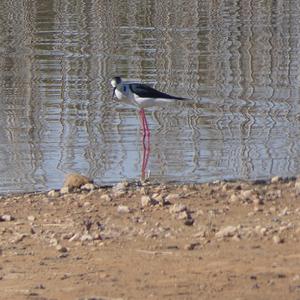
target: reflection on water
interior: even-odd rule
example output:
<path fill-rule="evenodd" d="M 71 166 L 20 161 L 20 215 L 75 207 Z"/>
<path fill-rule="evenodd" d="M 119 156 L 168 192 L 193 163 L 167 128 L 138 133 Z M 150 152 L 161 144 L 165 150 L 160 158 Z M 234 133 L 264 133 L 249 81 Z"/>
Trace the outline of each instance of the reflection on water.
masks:
<path fill-rule="evenodd" d="M 136 109 L 111 101 L 110 77 L 119 75 L 153 84 L 159 89 L 170 93 L 195 99 L 195 103 L 147 111 L 152 131 L 148 168 L 153 179 L 203 182 L 216 179 L 231 178 L 256 179 L 279 175 L 294 175 L 300 173 L 299 106 L 300 67 L 300 5 L 298 0 L 260 1 L 199 1 L 193 0 L 176 2 L 167 0 L 119 1 L 29 0 L 25 1 L 1 1 L 0 6 L 1 11 L 0 54 L 0 167 L 1 173 L 0 192 L 43 190 L 60 186 L 65 173 L 76 171 L 90 176 L 102 184 L 113 183 L 125 178 L 139 179 L 144 155 Z"/>

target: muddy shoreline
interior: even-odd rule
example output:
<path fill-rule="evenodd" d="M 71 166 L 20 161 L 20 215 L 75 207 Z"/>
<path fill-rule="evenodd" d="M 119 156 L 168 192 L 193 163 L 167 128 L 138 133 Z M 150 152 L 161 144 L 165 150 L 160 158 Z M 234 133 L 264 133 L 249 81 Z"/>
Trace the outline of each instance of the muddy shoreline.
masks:
<path fill-rule="evenodd" d="M 76 191 L 69 188 L 59 191 L 2 196 L 0 202 L 0 299 L 270 299 L 300 299 L 300 182 L 298 178 L 286 179 L 275 177 L 269 182 L 245 182 L 237 181 L 197 184 L 136 185 L 124 182 L 112 187 L 99 188 L 88 182 Z"/>

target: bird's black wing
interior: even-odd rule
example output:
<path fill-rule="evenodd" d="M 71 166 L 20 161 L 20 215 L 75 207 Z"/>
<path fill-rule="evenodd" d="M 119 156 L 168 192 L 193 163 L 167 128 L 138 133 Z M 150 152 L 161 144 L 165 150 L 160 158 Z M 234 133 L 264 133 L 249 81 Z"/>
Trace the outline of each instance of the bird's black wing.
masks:
<path fill-rule="evenodd" d="M 167 94 L 159 91 L 147 85 L 143 84 L 135 83 L 133 83 L 129 85 L 131 91 L 135 94 L 142 98 L 161 98 L 170 99 L 185 100 L 185 98 L 178 97 L 170 95 Z"/>

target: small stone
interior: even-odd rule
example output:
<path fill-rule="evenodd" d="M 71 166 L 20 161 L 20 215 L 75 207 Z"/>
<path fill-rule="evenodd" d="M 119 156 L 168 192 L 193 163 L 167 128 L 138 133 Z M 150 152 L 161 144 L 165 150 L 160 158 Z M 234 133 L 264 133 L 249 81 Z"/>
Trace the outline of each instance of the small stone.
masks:
<path fill-rule="evenodd" d="M 129 185 L 130 184 L 126 181 L 122 182 L 121 182 L 117 184 L 114 186 L 113 185 L 113 190 L 114 192 L 119 191 L 126 191 Z"/>
<path fill-rule="evenodd" d="M 32 216 L 29 216 L 27 217 L 28 221 L 33 222 L 37 219 L 35 217 L 31 215 Z"/>
<path fill-rule="evenodd" d="M 233 203 L 238 202 L 239 198 L 236 194 L 232 194 L 229 200 L 229 201 Z"/>
<path fill-rule="evenodd" d="M 104 201 L 108 202 L 112 201 L 112 197 L 110 195 L 106 194 L 103 195 L 99 198 Z"/>
<path fill-rule="evenodd" d="M 258 205 L 263 205 L 264 203 L 262 199 L 258 197 L 254 197 L 253 202 L 253 204 L 257 206 Z"/>
<path fill-rule="evenodd" d="M 90 183 L 92 183 L 92 180 L 87 177 L 77 173 L 71 173 L 66 176 L 64 183 L 64 187 L 68 187 L 71 190 L 75 188 L 79 188 L 84 185 Z"/>
<path fill-rule="evenodd" d="M 237 232 L 237 227 L 233 226 L 229 226 L 225 227 L 221 229 L 215 234 L 216 238 L 218 238 L 233 237 Z"/>
<path fill-rule="evenodd" d="M 272 184 L 280 182 L 282 179 L 280 176 L 275 176 L 271 178 L 271 182 Z"/>
<path fill-rule="evenodd" d="M 279 235 L 274 235 L 276 236 L 273 236 L 273 241 L 275 244 L 279 244 L 284 243 L 284 239 L 278 236 Z"/>
<path fill-rule="evenodd" d="M 93 240 L 93 236 L 88 233 L 86 233 L 82 235 L 80 239 L 81 242 L 88 241 L 92 241 Z"/>
<path fill-rule="evenodd" d="M 79 240 L 80 236 L 80 234 L 78 233 L 76 233 L 70 238 L 69 239 L 70 242 Z"/>
<path fill-rule="evenodd" d="M 54 198 L 60 197 L 58 196 L 61 194 L 58 194 L 60 193 L 54 190 L 52 190 L 48 192 L 48 196 Z"/>
<path fill-rule="evenodd" d="M 300 193 L 300 179 L 299 177 L 295 183 L 295 191 L 296 195 L 299 195 Z"/>
<path fill-rule="evenodd" d="M 53 239 L 50 239 L 49 243 L 51 244 L 49 245 L 56 246 L 58 245 L 58 240 L 56 238 L 51 238 Z"/>
<path fill-rule="evenodd" d="M 113 192 L 113 196 L 114 198 L 118 198 L 123 196 L 126 195 L 127 191 L 125 190 L 118 190 Z"/>
<path fill-rule="evenodd" d="M 298 274 L 296 274 L 292 279 L 292 281 L 296 281 L 300 280 L 300 275 Z"/>
<path fill-rule="evenodd" d="M 185 205 L 181 204 L 175 204 L 171 206 L 169 210 L 170 213 L 172 214 L 176 214 L 187 210 L 187 207 Z"/>
<path fill-rule="evenodd" d="M 97 189 L 96 188 L 96 186 L 92 183 L 87 183 L 81 186 L 81 190 L 85 190 L 89 191 Z"/>
<path fill-rule="evenodd" d="M 10 215 L 7 214 L 0 216 L 0 221 L 12 221 L 15 219 Z"/>
<path fill-rule="evenodd" d="M 141 187 L 140 192 L 141 195 L 149 195 L 149 190 L 147 188 L 143 187 Z"/>
<path fill-rule="evenodd" d="M 158 203 L 157 201 L 148 196 L 142 196 L 141 199 L 141 203 L 142 207 L 144 207 L 154 205 Z"/>
<path fill-rule="evenodd" d="M 263 208 L 259 206 L 255 206 L 254 208 L 254 212 L 262 212 L 263 210 Z"/>
<path fill-rule="evenodd" d="M 45 289 L 45 286 L 43 284 L 39 284 L 35 286 L 34 285 L 34 289 Z"/>
<path fill-rule="evenodd" d="M 233 241 L 237 241 L 237 242 L 241 240 L 241 236 L 239 234 L 235 234 L 232 238 Z"/>
<path fill-rule="evenodd" d="M 69 239 L 71 238 L 75 235 L 72 233 L 65 233 L 61 235 L 61 239 L 67 240 L 71 240 Z"/>
<path fill-rule="evenodd" d="M 163 198 L 163 194 L 158 193 L 154 193 L 152 196 L 152 200 L 153 199 L 159 202 L 160 203 L 164 203 L 165 201 L 164 196 Z"/>
<path fill-rule="evenodd" d="M 65 253 L 68 252 L 67 248 L 61 245 L 57 245 L 56 248 L 57 251 L 61 253 Z"/>
<path fill-rule="evenodd" d="M 279 214 L 278 216 L 280 217 L 288 215 L 288 207 L 285 207 Z"/>
<path fill-rule="evenodd" d="M 130 213 L 131 211 L 129 207 L 124 205 L 119 205 L 117 208 L 118 213 Z"/>
<path fill-rule="evenodd" d="M 190 218 L 190 216 L 187 211 L 182 211 L 177 214 L 177 219 L 180 220 L 186 220 Z"/>
<path fill-rule="evenodd" d="M 180 195 L 178 194 L 173 193 L 169 194 L 168 196 L 166 196 L 165 200 L 169 202 L 175 201 L 179 199 L 180 197 Z"/>
<path fill-rule="evenodd" d="M 17 233 L 15 237 L 11 240 L 11 243 L 18 243 L 22 241 L 23 241 L 24 238 L 28 236 L 27 234 L 23 234 Z"/>
<path fill-rule="evenodd" d="M 245 201 L 250 200 L 253 195 L 254 197 L 255 192 L 254 194 L 254 191 L 250 190 L 244 190 L 240 192 L 240 194 L 241 200 Z"/>
<path fill-rule="evenodd" d="M 264 227 L 260 229 L 260 234 L 264 236 L 265 236 L 267 232 L 267 228 Z"/>
<path fill-rule="evenodd" d="M 63 187 L 60 189 L 60 193 L 62 194 L 66 194 L 70 193 L 71 189 L 68 187 Z"/>
<path fill-rule="evenodd" d="M 192 226 L 194 223 L 194 219 L 190 218 L 189 218 L 184 221 L 184 225 L 188 226 Z"/>
<path fill-rule="evenodd" d="M 200 243 L 196 243 L 198 242 L 194 243 L 190 243 L 185 245 L 184 248 L 186 250 L 190 250 L 188 251 L 193 250 L 194 250 L 196 246 L 200 245 Z"/>

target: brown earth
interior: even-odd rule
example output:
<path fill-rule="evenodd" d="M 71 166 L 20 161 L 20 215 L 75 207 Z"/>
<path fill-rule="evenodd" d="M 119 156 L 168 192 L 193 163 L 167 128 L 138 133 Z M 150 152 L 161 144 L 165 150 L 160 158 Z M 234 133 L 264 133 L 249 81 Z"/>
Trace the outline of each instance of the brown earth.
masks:
<path fill-rule="evenodd" d="M 0 299 L 149 299 L 300 299 L 300 190 L 298 181 L 275 178 L 272 183 L 219 182 L 214 184 L 150 186 L 140 187 L 124 183 L 112 188 L 83 191 L 62 194 L 53 191 L 48 194 L 32 194 L 4 197 L 0 200 Z"/>

